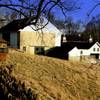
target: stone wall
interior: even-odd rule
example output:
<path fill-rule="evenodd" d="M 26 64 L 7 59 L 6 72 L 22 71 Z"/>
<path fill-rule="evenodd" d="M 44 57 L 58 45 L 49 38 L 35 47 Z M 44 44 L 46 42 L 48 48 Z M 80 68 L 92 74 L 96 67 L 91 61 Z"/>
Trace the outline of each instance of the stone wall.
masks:
<path fill-rule="evenodd" d="M 32 50 L 34 53 L 34 46 L 43 46 L 47 48 L 50 48 L 55 46 L 55 35 L 52 33 L 46 33 L 44 34 L 36 32 L 32 33 L 34 32 L 21 31 L 20 34 L 20 48 L 21 50 L 26 49 L 27 52 L 31 52 L 32 54 Z"/>

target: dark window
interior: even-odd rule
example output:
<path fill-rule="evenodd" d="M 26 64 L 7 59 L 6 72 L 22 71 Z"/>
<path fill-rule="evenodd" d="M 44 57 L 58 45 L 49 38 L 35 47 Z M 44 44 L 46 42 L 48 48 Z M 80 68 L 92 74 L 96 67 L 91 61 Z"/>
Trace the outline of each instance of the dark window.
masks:
<path fill-rule="evenodd" d="M 83 54 L 83 51 L 81 51 L 80 54 Z"/>
<path fill-rule="evenodd" d="M 99 48 L 97 48 L 97 51 L 99 51 Z"/>
<path fill-rule="evenodd" d="M 24 51 L 26 51 L 26 47 L 24 45 L 23 50 Z"/>
<path fill-rule="evenodd" d="M 35 51 L 38 51 L 40 49 L 37 47 L 36 46 Z"/>
<path fill-rule="evenodd" d="M 17 47 L 20 48 L 20 32 L 18 32 L 17 35 Z"/>
<path fill-rule="evenodd" d="M 93 51 L 95 51 L 95 48 L 93 48 Z"/>
<path fill-rule="evenodd" d="M 91 56 L 97 59 L 99 59 L 99 54 L 90 54 Z"/>
<path fill-rule="evenodd" d="M 35 47 L 35 54 L 44 54 L 44 47 Z"/>
<path fill-rule="evenodd" d="M 8 53 L 8 48 L 0 48 L 0 53 Z"/>

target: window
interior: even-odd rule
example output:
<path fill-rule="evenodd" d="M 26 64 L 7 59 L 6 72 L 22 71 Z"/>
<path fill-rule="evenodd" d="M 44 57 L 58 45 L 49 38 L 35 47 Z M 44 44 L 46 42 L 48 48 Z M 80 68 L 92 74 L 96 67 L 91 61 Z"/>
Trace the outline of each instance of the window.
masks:
<path fill-rule="evenodd" d="M 97 51 L 99 51 L 99 48 L 97 48 Z"/>
<path fill-rule="evenodd" d="M 8 52 L 8 48 L 0 48 L 0 53 L 7 53 Z"/>
<path fill-rule="evenodd" d="M 26 51 L 26 47 L 24 45 L 23 50 L 24 51 Z"/>
<path fill-rule="evenodd" d="M 95 48 L 93 48 L 93 51 L 95 51 Z"/>
<path fill-rule="evenodd" d="M 44 47 L 40 47 L 42 46 L 38 47 L 35 47 L 35 54 L 44 54 Z"/>
<path fill-rule="evenodd" d="M 83 51 L 80 51 L 80 54 L 83 54 Z"/>
<path fill-rule="evenodd" d="M 37 51 L 40 49 L 37 47 L 34 49 Z"/>

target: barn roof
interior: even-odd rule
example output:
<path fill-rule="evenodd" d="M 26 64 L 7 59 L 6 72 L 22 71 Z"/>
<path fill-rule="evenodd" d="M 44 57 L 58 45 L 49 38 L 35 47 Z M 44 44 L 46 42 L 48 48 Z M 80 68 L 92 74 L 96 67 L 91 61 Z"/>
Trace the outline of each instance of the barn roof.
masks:
<path fill-rule="evenodd" d="M 29 19 L 25 18 L 23 19 L 13 20 L 13 21 L 4 26 L 5 27 L 0 28 L 0 32 L 15 32 L 24 27 L 25 27 L 25 22 Z"/>
<path fill-rule="evenodd" d="M 38 25 L 35 26 L 35 25 L 30 24 L 30 25 L 26 23 L 29 20 L 29 18 L 19 19 L 18 20 L 15 20 L 9 23 L 0 29 L 0 32 L 4 32 L 5 33 L 5 32 L 17 32 L 17 31 L 33 31 L 39 28 L 41 28 L 41 24 L 39 24 L 39 22 L 37 23 Z M 46 25 L 45 27 L 44 26 L 42 30 L 43 32 L 53 32 L 54 33 L 55 32 L 55 33 L 61 33 L 52 23 L 48 21 L 46 18 L 44 18 L 42 26 Z M 47 23 L 48 23 L 48 24 Z M 47 24 L 47 25 L 46 24 Z M 40 31 L 41 31 L 41 30 Z"/>
<path fill-rule="evenodd" d="M 28 25 L 19 31 L 36 31 L 37 29 L 39 33 L 40 32 L 41 32 L 41 27 L 42 28 L 42 32 L 53 33 L 58 33 L 56 34 L 60 33 L 61 34 L 60 30 L 55 27 L 57 26 L 54 25 L 44 17 L 42 17 L 42 20 L 44 21 L 40 22 L 39 20 L 36 26 L 34 25 Z M 38 28 L 39 29 L 40 29 L 39 31 Z"/>

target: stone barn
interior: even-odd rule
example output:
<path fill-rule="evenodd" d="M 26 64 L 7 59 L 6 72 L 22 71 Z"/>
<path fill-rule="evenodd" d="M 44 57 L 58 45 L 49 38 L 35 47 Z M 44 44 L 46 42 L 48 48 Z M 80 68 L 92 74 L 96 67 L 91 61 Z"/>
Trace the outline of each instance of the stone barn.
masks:
<path fill-rule="evenodd" d="M 50 48 L 57 46 L 61 46 L 61 34 L 62 34 L 51 22 L 47 22 L 49 21 L 45 18 L 42 18 L 42 23 L 38 22 L 36 26 L 32 25 L 30 25 L 23 27 L 24 26 L 23 24 L 25 21 L 25 19 L 17 20 L 13 21 L 7 25 L 1 28 L 0 31 L 2 38 L 4 38 L 7 42 L 8 40 L 8 45 L 11 47 L 20 49 L 22 51 L 33 54 L 38 53 L 38 54 L 40 53 L 44 53 L 44 50 L 48 50 Z M 47 23 L 48 23 L 43 29 L 42 27 Z M 41 30 L 38 30 L 39 29 Z"/>

